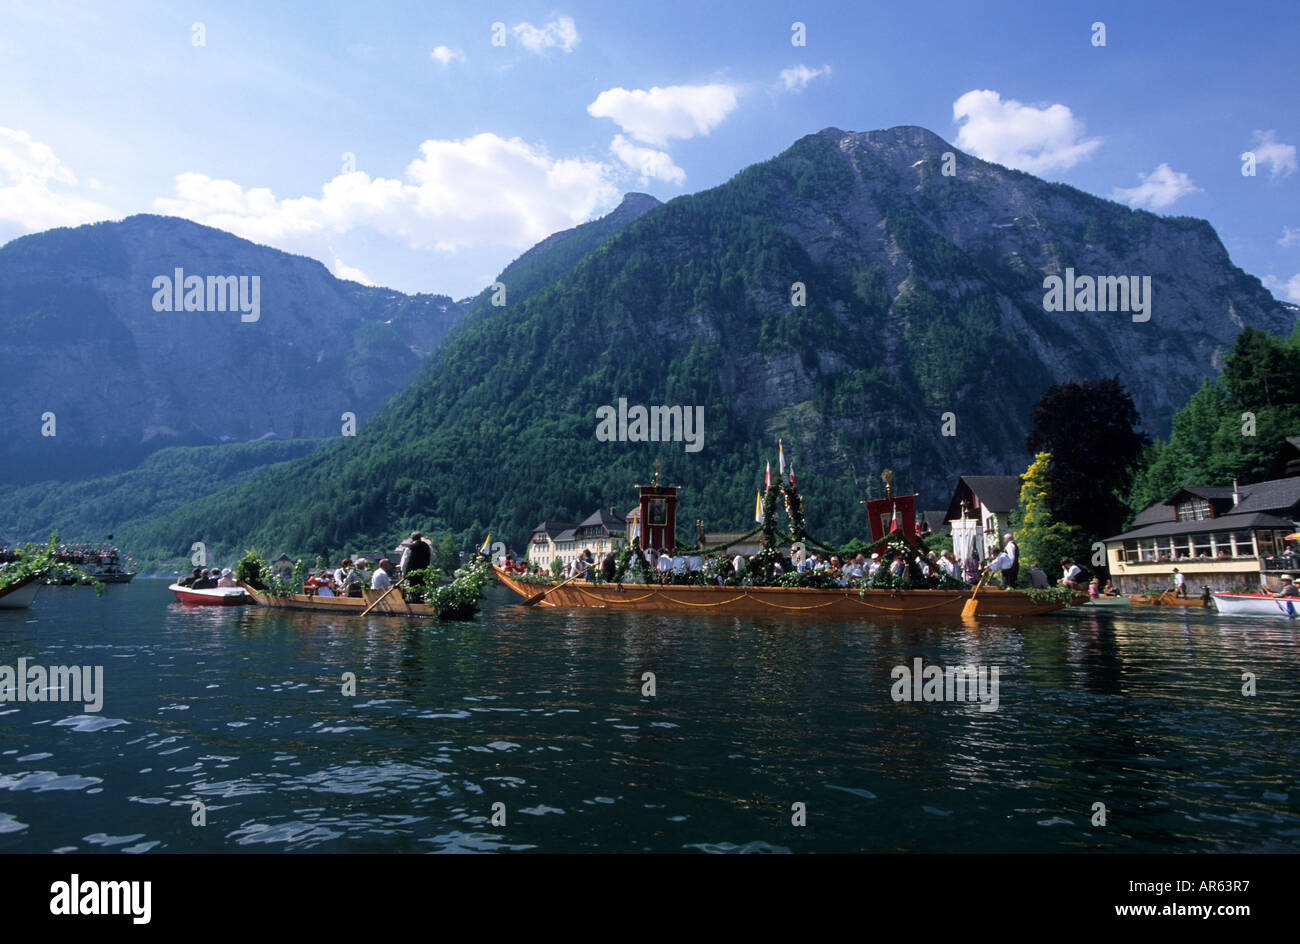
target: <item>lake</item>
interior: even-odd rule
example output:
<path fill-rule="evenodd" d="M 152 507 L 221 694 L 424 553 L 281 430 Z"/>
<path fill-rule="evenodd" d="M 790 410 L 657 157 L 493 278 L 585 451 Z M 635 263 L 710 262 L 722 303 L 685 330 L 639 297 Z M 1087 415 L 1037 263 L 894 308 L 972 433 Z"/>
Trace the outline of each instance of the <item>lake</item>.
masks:
<path fill-rule="evenodd" d="M 1071 611 L 1014 625 L 939 626 L 920 621 L 869 624 L 526 608 L 496 587 L 475 623 L 429 623 L 379 616 L 358 619 L 252 608 L 187 608 L 174 603 L 164 581 L 139 579 L 96 596 L 87 588 L 43 588 L 31 610 L 0 611 L 0 666 L 103 666 L 102 711 L 62 702 L 0 702 L 0 852 L 159 852 L 641 852 L 1195 852 L 1300 851 L 1300 678 L 1297 622 L 1219 619 L 1205 611 Z M 997 668 L 997 702 L 896 700 L 895 667 L 911 667 L 925 665 Z M 1243 695 L 1243 673 L 1252 673 L 1256 695 Z"/>

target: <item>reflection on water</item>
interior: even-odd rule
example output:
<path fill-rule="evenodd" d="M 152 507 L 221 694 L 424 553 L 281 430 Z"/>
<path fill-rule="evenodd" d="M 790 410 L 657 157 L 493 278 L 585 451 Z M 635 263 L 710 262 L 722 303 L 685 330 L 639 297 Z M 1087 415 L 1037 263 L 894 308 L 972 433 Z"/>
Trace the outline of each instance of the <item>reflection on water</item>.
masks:
<path fill-rule="evenodd" d="M 1220 619 L 1201 611 L 1076 611 L 1015 625 L 851 624 L 752 618 L 523 609 L 501 590 L 474 624 L 443 624 L 241 608 L 186 608 L 172 603 L 162 581 L 137 581 L 98 598 L 83 589 L 46 588 L 30 611 L 0 611 L 0 664 L 103 665 L 103 712 L 88 715 L 80 704 L 0 703 L 0 851 L 415 851 L 1133 851 L 1300 850 L 1297 623 Z M 975 703 L 895 702 L 890 670 L 920 657 L 926 665 L 999 667 L 999 710 L 982 712 Z M 796 803 L 806 805 L 807 826 L 791 825 Z M 1095 803 L 1105 804 L 1107 825 L 1091 825 Z M 1253 673 L 1257 695 L 1243 696 L 1243 673 Z M 647 671 L 655 674 L 656 696 L 641 695 Z M 355 676 L 356 696 L 342 694 L 347 672 Z M 504 804 L 505 825 L 492 821 L 496 803 Z M 207 825 L 192 825 L 200 802 Z"/>

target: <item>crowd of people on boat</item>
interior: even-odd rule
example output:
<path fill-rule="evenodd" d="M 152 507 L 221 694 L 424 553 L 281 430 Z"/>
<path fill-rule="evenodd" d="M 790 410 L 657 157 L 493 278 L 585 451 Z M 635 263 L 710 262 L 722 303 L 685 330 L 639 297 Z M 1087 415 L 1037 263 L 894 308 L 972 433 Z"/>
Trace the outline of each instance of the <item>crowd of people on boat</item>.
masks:
<path fill-rule="evenodd" d="M 116 566 L 120 560 L 117 548 L 96 547 L 92 545 L 60 544 L 55 548 L 55 558 L 58 563 L 80 566 L 93 566 L 103 568 Z M 21 547 L 0 545 L 0 564 L 12 563 L 22 559 L 23 552 Z"/>
<path fill-rule="evenodd" d="M 413 574 L 423 571 L 432 564 L 434 555 L 430 541 L 418 531 L 414 531 L 400 544 L 401 554 L 396 565 L 388 557 L 380 558 L 372 569 L 368 559 L 361 556 L 355 558 L 343 557 L 336 568 L 323 567 L 305 578 L 302 592 L 309 595 L 329 597 L 334 596 L 361 597 L 364 589 L 385 590 L 402 581 L 410 582 Z"/>
<path fill-rule="evenodd" d="M 1020 585 L 1020 552 L 1012 534 L 1006 533 L 999 547 L 992 547 L 982 558 L 974 548 L 963 561 L 951 550 L 908 551 L 884 549 L 844 555 L 799 551 L 772 564 L 773 579 L 792 573 L 822 576 L 816 583 L 849 587 L 895 586 L 909 582 L 915 586 L 941 586 L 989 584 L 1011 589 Z M 757 555 L 731 554 L 693 549 L 664 550 L 650 549 L 644 551 L 634 546 L 621 580 L 628 583 L 738 585 L 755 576 L 762 566 Z M 611 582 L 619 575 L 619 556 L 612 548 L 598 561 L 591 549 L 585 549 L 555 573 L 546 573 L 539 565 L 507 559 L 502 567 L 509 573 Z M 1060 577 L 1054 580 L 1036 562 L 1029 565 L 1025 577 L 1029 588 L 1047 589 L 1054 585 L 1097 596 L 1119 594 L 1108 581 L 1104 588 L 1069 557 L 1059 559 Z"/>
<path fill-rule="evenodd" d="M 177 581 L 177 585 L 193 590 L 239 587 L 238 582 L 235 578 L 231 568 L 203 568 L 195 567 L 191 574 Z"/>

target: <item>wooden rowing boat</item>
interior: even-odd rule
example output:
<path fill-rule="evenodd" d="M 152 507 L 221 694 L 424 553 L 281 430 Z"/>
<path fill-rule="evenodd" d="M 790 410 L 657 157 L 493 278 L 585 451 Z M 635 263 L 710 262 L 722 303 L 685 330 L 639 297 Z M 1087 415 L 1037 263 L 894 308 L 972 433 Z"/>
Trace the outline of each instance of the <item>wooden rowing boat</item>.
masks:
<path fill-rule="evenodd" d="M 558 582 L 542 584 L 525 583 L 494 564 L 496 578 L 525 600 L 547 589 L 550 593 L 536 605 L 540 607 L 601 608 L 657 612 L 788 615 L 883 619 L 911 615 L 959 622 L 965 602 L 971 597 L 971 589 L 953 590 L 820 589 L 773 587 L 721 587 L 717 586 L 593 583 L 580 581 L 561 587 Z M 1046 614 L 1087 600 L 1087 595 L 1081 592 L 1073 602 L 1037 602 L 1023 591 L 986 588 L 978 596 L 978 617 L 1023 618 Z"/>
<path fill-rule="evenodd" d="M 301 594 L 274 595 L 245 584 L 240 584 L 259 606 L 274 608 L 360 615 L 373 603 L 380 601 L 371 614 L 434 618 L 439 615 L 436 609 L 421 603 L 409 603 L 404 600 L 400 591 L 389 594 L 381 600 L 385 591 L 365 589 L 360 597 L 336 596 L 332 597 Z"/>

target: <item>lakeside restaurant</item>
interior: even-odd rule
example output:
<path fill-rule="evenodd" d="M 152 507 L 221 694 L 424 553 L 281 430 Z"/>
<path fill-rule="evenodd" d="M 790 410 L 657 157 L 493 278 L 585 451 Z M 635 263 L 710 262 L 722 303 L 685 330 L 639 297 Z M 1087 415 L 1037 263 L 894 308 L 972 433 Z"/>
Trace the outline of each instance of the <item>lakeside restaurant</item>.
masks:
<path fill-rule="evenodd" d="M 1257 588 L 1262 582 L 1274 590 L 1280 589 L 1279 574 L 1300 571 L 1300 557 L 1296 557 L 1287 538 L 1295 532 L 1300 513 L 1300 476 L 1249 484 L 1218 487 L 1186 486 L 1164 501 L 1154 503 L 1136 516 L 1129 531 L 1104 540 L 1111 580 L 1121 593 L 1129 594 L 1169 588 L 1174 567 L 1185 575 L 1188 596 L 1200 595 L 1205 587 L 1218 592 L 1242 587 Z"/>

